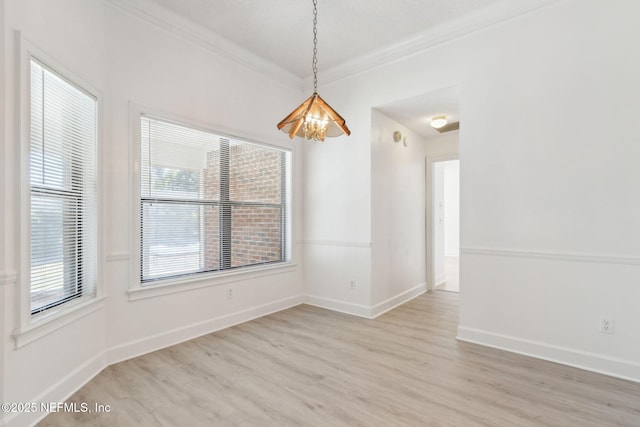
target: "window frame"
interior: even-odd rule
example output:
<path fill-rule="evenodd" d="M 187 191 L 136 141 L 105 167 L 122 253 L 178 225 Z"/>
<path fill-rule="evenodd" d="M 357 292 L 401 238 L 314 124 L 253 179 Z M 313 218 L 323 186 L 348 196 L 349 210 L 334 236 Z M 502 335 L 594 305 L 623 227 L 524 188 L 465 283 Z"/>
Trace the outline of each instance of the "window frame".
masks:
<path fill-rule="evenodd" d="M 17 47 L 17 112 L 19 119 L 19 127 L 16 132 L 17 156 L 19 165 L 16 172 L 16 178 L 20 185 L 18 193 L 20 199 L 16 206 L 16 214 L 19 219 L 18 259 L 19 269 L 16 297 L 18 324 L 13 334 L 17 349 L 41 338 L 58 329 L 104 307 L 103 268 L 104 241 L 103 210 L 103 145 L 103 96 L 101 91 L 74 72 L 24 38 L 20 33 L 16 31 Z M 31 63 L 32 59 L 68 83 L 95 99 L 96 105 L 96 144 L 94 157 L 95 179 L 95 206 L 96 212 L 95 225 L 95 291 L 90 295 L 73 296 L 42 309 L 31 311 L 31 204 L 32 190 L 30 173 L 31 169 Z M 67 190 L 52 191 L 41 187 L 42 192 L 67 193 Z"/>
<path fill-rule="evenodd" d="M 131 263 L 130 273 L 131 281 L 128 293 L 130 301 L 155 297 L 183 291 L 218 285 L 242 280 L 295 271 L 296 267 L 293 248 L 293 195 L 294 191 L 293 182 L 295 148 L 256 140 L 252 138 L 223 130 L 219 127 L 201 123 L 172 114 L 131 102 L 130 115 L 131 130 L 130 153 L 131 169 L 133 173 L 131 196 L 132 214 L 130 218 L 130 225 L 132 232 L 130 243 Z M 143 200 L 141 196 L 141 120 L 143 116 L 228 138 L 282 151 L 288 156 L 288 167 L 284 177 L 287 190 L 286 194 L 285 209 L 286 220 L 283 224 L 286 242 L 284 250 L 284 261 L 280 261 L 241 267 L 185 274 L 142 282 L 141 277 L 142 259 L 141 208 Z"/>

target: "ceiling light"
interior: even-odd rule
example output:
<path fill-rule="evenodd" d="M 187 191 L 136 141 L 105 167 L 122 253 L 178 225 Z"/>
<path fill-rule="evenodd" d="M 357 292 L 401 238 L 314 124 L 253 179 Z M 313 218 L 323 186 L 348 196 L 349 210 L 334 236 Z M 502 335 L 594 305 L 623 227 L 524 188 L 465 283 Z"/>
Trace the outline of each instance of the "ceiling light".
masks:
<path fill-rule="evenodd" d="M 443 127 L 448 123 L 446 117 L 442 115 L 440 116 L 433 116 L 430 123 L 432 127 L 438 129 Z"/>
<path fill-rule="evenodd" d="M 351 132 L 346 125 L 346 121 L 322 99 L 317 92 L 317 0 L 313 0 L 313 36 L 313 60 L 312 64 L 314 91 L 310 97 L 277 125 L 278 129 L 288 134 L 291 139 L 295 136 L 302 137 L 307 140 L 324 141 L 325 137 L 335 137 L 345 133 L 349 136 Z"/>

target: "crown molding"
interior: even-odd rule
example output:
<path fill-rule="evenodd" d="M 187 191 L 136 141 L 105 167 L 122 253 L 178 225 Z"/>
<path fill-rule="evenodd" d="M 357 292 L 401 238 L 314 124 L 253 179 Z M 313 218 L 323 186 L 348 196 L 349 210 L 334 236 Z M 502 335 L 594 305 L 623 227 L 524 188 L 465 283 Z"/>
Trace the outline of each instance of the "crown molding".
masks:
<path fill-rule="evenodd" d="M 334 67 L 323 70 L 319 75 L 325 85 L 368 71 L 405 58 L 441 44 L 555 4 L 566 0 L 500 0 L 465 16 L 441 24 L 411 38 L 398 43 L 387 45 L 373 52 L 360 56 Z M 174 34 L 192 41 L 216 54 L 270 79 L 289 87 L 296 86 L 303 90 L 311 75 L 300 77 L 234 43 L 199 24 L 180 16 L 164 7 L 149 0 L 105 0 L 110 4 L 141 19 L 156 25 Z"/>
<path fill-rule="evenodd" d="M 243 48 L 223 37 L 218 35 L 199 24 L 178 15 L 164 7 L 148 0 L 105 0 L 110 4 L 121 10 L 159 27 L 173 34 L 191 41 L 206 49 L 212 53 L 231 61 L 245 68 L 288 87 L 296 86 L 302 89 L 303 79 L 275 64 Z"/>
<path fill-rule="evenodd" d="M 520 16 L 528 14 L 565 0 L 501 0 L 466 16 L 446 22 L 438 26 L 429 29 L 409 39 L 397 43 L 384 46 L 373 52 L 360 56 L 319 73 L 324 85 L 354 76 L 389 64 L 455 39 L 460 38 Z"/>

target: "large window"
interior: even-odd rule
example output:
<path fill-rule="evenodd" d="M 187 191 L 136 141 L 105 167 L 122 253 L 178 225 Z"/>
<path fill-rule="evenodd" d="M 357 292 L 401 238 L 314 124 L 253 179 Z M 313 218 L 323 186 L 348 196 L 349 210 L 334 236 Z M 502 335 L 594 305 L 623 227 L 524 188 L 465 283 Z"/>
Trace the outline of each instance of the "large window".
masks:
<path fill-rule="evenodd" d="M 141 187 L 140 198 L 141 262 L 140 277 L 142 284 L 161 279 L 199 273 L 239 268 L 288 261 L 287 215 L 289 152 L 172 123 L 143 115 L 141 119 Z"/>
<path fill-rule="evenodd" d="M 31 264 L 30 285 L 31 313 L 35 314 L 78 298 L 95 294 L 97 257 L 96 236 L 96 180 L 97 100 L 33 58 L 30 63 L 31 76 L 30 181 L 30 204 L 31 208 L 30 244 Z"/>

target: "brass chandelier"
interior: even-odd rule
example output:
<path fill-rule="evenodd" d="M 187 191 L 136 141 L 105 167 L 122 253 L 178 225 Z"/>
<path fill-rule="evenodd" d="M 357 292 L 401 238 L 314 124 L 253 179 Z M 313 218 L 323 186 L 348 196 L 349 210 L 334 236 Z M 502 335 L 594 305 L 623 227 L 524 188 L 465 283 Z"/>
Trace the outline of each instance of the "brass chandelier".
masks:
<path fill-rule="evenodd" d="M 318 141 L 323 141 L 327 137 L 336 137 L 344 133 L 348 135 L 351 133 L 346 124 L 345 120 L 323 100 L 317 92 L 317 0 L 313 0 L 313 59 L 312 64 L 314 91 L 312 95 L 277 125 L 278 129 L 288 134 L 291 139 L 295 136 L 302 137 L 309 141 L 313 140 Z"/>

